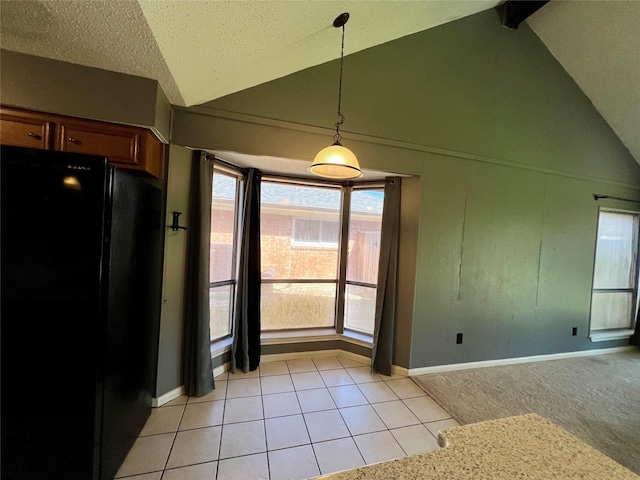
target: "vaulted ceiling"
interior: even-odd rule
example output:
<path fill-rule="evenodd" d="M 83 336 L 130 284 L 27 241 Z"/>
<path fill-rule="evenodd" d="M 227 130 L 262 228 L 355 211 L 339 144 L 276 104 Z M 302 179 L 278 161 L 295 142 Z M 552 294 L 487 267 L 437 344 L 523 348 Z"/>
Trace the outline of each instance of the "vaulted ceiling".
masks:
<path fill-rule="evenodd" d="M 158 80 L 172 104 L 183 106 L 198 105 L 339 57 L 339 39 L 331 22 L 346 10 L 352 15 L 347 28 L 346 55 L 498 6 L 503 0 L 345 1 L 312 1 L 274 0 L 263 1 L 97 0 L 1 0 L 0 5 L 0 46 L 4 49 Z M 640 164 L 640 1 L 570 1 L 552 0 L 525 20 L 584 92 Z"/>

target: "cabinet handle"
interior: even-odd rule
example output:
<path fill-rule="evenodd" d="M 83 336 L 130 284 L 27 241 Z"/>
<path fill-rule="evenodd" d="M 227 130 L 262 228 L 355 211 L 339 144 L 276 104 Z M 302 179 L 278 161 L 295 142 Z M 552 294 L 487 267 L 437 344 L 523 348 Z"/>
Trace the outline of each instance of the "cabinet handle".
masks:
<path fill-rule="evenodd" d="M 40 138 L 41 140 L 41 136 L 33 132 L 28 132 L 28 136 L 39 140 Z"/>
<path fill-rule="evenodd" d="M 72 137 L 68 137 L 68 141 L 72 143 L 81 143 L 76 138 Z"/>

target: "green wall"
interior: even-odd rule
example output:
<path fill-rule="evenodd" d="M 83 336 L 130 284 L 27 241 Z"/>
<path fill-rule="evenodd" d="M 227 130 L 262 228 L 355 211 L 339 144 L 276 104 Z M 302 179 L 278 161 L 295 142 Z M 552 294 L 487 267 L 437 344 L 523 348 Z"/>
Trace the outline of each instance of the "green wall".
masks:
<path fill-rule="evenodd" d="M 491 10 L 345 57 L 342 113 L 346 114 L 343 143 L 356 153 L 363 167 L 420 177 L 402 194 L 405 207 L 401 228 L 414 244 L 401 242 L 404 259 L 400 264 L 401 305 L 412 304 L 411 312 L 402 311 L 398 318 L 395 363 L 408 368 L 584 350 L 628 344 L 626 340 L 592 343 L 588 336 L 591 283 L 598 208 L 594 193 L 640 200 L 640 168 L 591 103 L 525 23 L 517 30 L 503 28 L 496 12 Z M 338 60 L 192 108 L 175 110 L 172 141 L 184 145 L 311 160 L 317 151 L 331 141 L 337 91 Z M 607 206 L 637 209 L 637 204 L 623 202 Z M 465 334 L 462 345 L 455 344 L 457 332 Z M 573 326 L 578 328 L 578 336 L 571 336 Z"/>
<path fill-rule="evenodd" d="M 537 167 L 626 182 L 638 173 L 638 165 L 630 158 L 627 150 L 570 77 L 526 24 L 515 30 L 502 27 L 498 14 L 493 9 L 345 57 L 342 110 L 346 118 L 342 130 L 381 139 L 387 139 Z M 208 103 L 206 107 L 314 126 L 332 127 L 336 119 L 339 61 L 335 61 Z"/>
<path fill-rule="evenodd" d="M 183 385 L 183 367 L 184 311 L 185 281 L 187 257 L 187 237 L 184 230 L 173 231 L 170 227 L 165 229 L 163 280 L 158 362 L 157 397 Z M 167 176 L 167 195 L 165 217 L 166 225 L 171 225 L 174 211 L 181 212 L 180 222 L 183 226 L 189 217 L 189 192 L 192 152 L 187 149 L 171 144 L 169 155 L 169 162 Z"/>
<path fill-rule="evenodd" d="M 589 307 L 598 203 L 591 198 L 593 193 L 640 199 L 640 168 L 588 100 L 525 23 L 517 30 L 502 28 L 497 13 L 492 10 L 345 57 L 343 103 L 345 144 L 356 152 L 363 167 L 416 176 L 404 181 L 402 197 L 400 280 L 395 364 L 413 368 L 452 363 L 599 348 L 627 343 L 622 341 L 593 344 L 587 339 Z M 190 152 L 180 146 L 234 150 L 310 161 L 318 150 L 332 141 L 339 64 L 336 60 L 192 109 L 174 108 L 168 180 L 167 221 L 173 209 L 185 212 Z M 4 51 L 0 52 L 2 103 L 43 111 L 153 127 L 168 138 L 168 104 L 155 81 Z M 168 232 L 166 242 L 158 395 L 181 385 L 181 290 L 185 249 L 179 232 Z M 455 333 L 464 332 L 463 345 L 455 345 Z M 615 203 L 606 205 L 631 209 L 635 204 Z M 575 325 L 579 336 L 569 335 Z"/>
<path fill-rule="evenodd" d="M 619 345 L 629 342 L 593 343 L 588 339 L 590 300 L 598 206 L 592 195 L 603 191 L 610 195 L 640 199 L 639 191 L 538 172 L 462 160 L 448 160 L 444 166 L 442 162 L 431 162 L 437 175 L 424 175 L 424 201 L 429 211 L 422 217 L 420 249 L 418 255 L 419 275 L 414 322 L 412 367 L 425 366 L 555 353 Z M 463 333 L 463 345 L 455 344 L 457 332 Z M 606 206 L 629 208 L 629 204 L 610 203 Z M 578 327 L 578 336 L 572 336 L 572 327 Z"/>

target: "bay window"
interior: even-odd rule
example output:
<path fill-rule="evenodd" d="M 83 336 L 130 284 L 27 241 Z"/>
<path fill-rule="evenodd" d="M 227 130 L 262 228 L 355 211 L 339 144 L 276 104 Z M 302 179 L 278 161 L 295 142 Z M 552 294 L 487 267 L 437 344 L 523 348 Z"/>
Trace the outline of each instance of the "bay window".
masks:
<path fill-rule="evenodd" d="M 376 301 L 384 191 L 383 183 L 368 183 L 343 185 L 299 179 L 264 176 L 260 185 L 260 233 L 261 283 L 260 306 L 262 332 L 292 330 L 331 329 L 339 333 L 351 332 L 363 339 L 373 334 Z M 231 334 L 237 281 L 238 215 L 243 184 L 242 173 L 216 166 L 213 181 L 210 272 L 210 297 L 211 341 L 219 340 Z"/>

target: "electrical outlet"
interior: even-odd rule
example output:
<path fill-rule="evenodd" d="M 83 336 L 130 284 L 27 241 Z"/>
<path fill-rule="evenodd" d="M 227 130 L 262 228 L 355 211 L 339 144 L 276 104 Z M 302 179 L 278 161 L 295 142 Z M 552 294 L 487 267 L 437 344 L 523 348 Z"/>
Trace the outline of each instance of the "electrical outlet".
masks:
<path fill-rule="evenodd" d="M 576 336 L 577 334 L 577 327 L 573 327 L 572 332 L 572 336 Z"/>
<path fill-rule="evenodd" d="M 463 340 L 463 334 L 461 333 L 457 333 L 456 340 L 456 344 L 462 344 Z"/>

